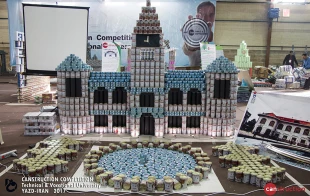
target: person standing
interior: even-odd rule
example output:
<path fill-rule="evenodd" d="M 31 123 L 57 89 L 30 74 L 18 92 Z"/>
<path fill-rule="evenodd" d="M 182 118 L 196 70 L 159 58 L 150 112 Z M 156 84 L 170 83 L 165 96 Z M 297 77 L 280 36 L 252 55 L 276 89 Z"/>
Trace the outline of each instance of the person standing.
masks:
<path fill-rule="evenodd" d="M 210 35 L 207 41 L 210 42 L 214 41 L 213 40 L 213 35 L 212 28 L 215 21 L 215 5 L 210 1 L 206 1 L 201 3 L 197 6 L 197 16 L 205 21 L 210 29 Z M 182 48 L 184 53 L 184 54 L 188 56 L 188 58 L 189 56 L 190 66 L 201 66 L 201 60 L 200 47 L 194 48 L 190 47 L 185 42 Z M 189 20 L 193 19 L 193 16 L 189 16 L 188 18 Z"/>
<path fill-rule="evenodd" d="M 309 90 L 310 86 L 310 76 L 309 78 L 310 71 L 310 57 L 308 57 L 308 56 L 305 52 L 303 55 L 302 53 L 303 63 L 303 68 L 307 70 L 308 72 L 309 70 L 309 73 L 306 73 L 306 78 L 307 78 L 304 85 L 304 90 Z"/>
<path fill-rule="evenodd" d="M 291 52 L 287 55 L 286 56 L 284 60 L 283 61 L 283 65 L 291 65 L 292 69 L 294 69 L 294 63 L 295 65 L 295 62 L 298 67 L 298 63 L 294 54 L 293 51 L 289 51 Z"/>

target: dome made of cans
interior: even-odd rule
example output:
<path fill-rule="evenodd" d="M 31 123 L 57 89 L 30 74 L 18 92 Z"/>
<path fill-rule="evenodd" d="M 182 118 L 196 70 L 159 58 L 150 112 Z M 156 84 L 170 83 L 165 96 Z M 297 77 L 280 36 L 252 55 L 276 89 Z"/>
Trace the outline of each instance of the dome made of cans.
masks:
<path fill-rule="evenodd" d="M 70 54 L 70 56 L 66 57 L 64 61 L 57 66 L 56 71 L 91 71 L 94 69 L 91 66 L 84 63 L 83 62 L 81 59 L 73 54 Z"/>
<path fill-rule="evenodd" d="M 206 67 L 206 72 L 209 73 L 237 73 L 239 72 L 237 68 L 234 64 L 233 62 L 232 62 L 228 59 L 223 56 L 217 58 L 210 64 Z"/>

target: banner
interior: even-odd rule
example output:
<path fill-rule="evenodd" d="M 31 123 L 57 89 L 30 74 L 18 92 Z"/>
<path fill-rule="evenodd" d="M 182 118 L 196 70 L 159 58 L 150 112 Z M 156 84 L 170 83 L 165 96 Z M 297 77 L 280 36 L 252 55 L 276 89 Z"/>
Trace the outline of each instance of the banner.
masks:
<path fill-rule="evenodd" d="M 215 60 L 216 60 L 217 55 L 216 57 L 217 52 L 216 50 L 216 46 L 215 44 L 207 43 L 200 43 L 201 56 L 202 64 L 202 69 L 207 69 L 205 68 Z"/>
<path fill-rule="evenodd" d="M 142 13 L 141 7 L 146 6 L 146 0 L 130 0 L 126 1 L 112 0 L 103 0 L 105 1 L 95 0 L 71 1 L 59 0 L 56 5 L 78 6 L 90 7 L 88 34 L 88 60 L 95 59 L 95 65 L 101 65 L 102 57 L 102 43 L 107 42 L 116 42 L 120 44 L 121 54 L 121 66 L 127 66 L 127 48 L 131 48 L 131 40 L 134 26 L 139 18 L 139 14 Z M 165 40 L 169 40 L 170 47 L 179 50 L 175 62 L 175 66 L 200 66 L 200 48 L 194 48 L 188 51 L 184 43 L 181 30 L 183 26 L 188 20 L 190 16 L 200 18 L 205 21 L 210 29 L 209 43 L 214 40 L 215 12 L 216 0 L 205 1 L 189 0 L 175 0 L 171 1 L 153 0 L 150 5 L 156 8 L 156 12 L 162 28 Z M 23 18 L 22 3 L 39 3 L 35 0 L 7 0 L 9 16 L 9 26 L 11 50 L 11 65 L 16 65 L 15 57 L 14 42 L 16 31 L 23 31 Z M 40 4 L 49 4 L 55 5 L 55 0 L 44 1 L 40 1 Z M 165 56 L 165 61 L 169 63 L 169 53 L 167 52 Z M 195 62 L 191 60 L 196 59 Z M 26 39 L 27 42 L 27 34 Z"/>
<path fill-rule="evenodd" d="M 239 129 L 238 136 L 241 141 L 246 137 L 253 139 L 246 142 L 256 143 L 254 142 L 261 143 L 261 140 L 270 141 L 278 141 L 305 147 L 310 145 L 309 133 L 310 135 L 310 111 L 305 108 L 309 103 L 310 92 L 275 92 L 271 93 L 265 92 L 253 92 L 248 103 L 244 116 Z"/>
<path fill-rule="evenodd" d="M 120 63 L 120 54 L 119 45 L 115 44 L 117 43 L 109 42 L 104 42 L 102 45 L 102 72 L 114 72 L 119 71 Z"/>

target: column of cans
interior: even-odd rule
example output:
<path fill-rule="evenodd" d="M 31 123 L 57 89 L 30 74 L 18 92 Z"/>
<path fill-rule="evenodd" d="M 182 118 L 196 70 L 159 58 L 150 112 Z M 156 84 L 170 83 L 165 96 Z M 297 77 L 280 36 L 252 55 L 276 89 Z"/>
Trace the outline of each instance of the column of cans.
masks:
<path fill-rule="evenodd" d="M 131 61 L 131 67 L 130 72 L 131 76 L 130 81 L 130 87 L 135 87 L 135 83 L 137 79 L 136 69 L 136 65 L 134 60 L 132 58 Z"/>
<path fill-rule="evenodd" d="M 140 116 L 136 116 L 135 121 L 135 126 L 136 136 L 139 136 L 140 134 Z"/>
<path fill-rule="evenodd" d="M 161 118 L 159 118 L 159 136 L 157 137 L 163 137 L 164 133 L 164 128 L 165 118 L 163 117 Z"/>
<path fill-rule="evenodd" d="M 182 116 L 182 129 L 181 133 L 184 134 L 188 133 L 185 131 L 187 130 L 186 125 L 186 119 L 187 117 L 186 116 Z"/>
<path fill-rule="evenodd" d="M 206 116 L 209 117 L 210 115 L 210 105 L 211 101 L 210 98 L 210 94 L 211 78 L 211 74 L 209 73 L 205 73 L 206 87 L 206 93 L 205 91 L 206 98 L 205 98 L 206 100 L 206 104 L 205 108 L 206 112 Z"/>
<path fill-rule="evenodd" d="M 134 97 L 134 104 L 136 108 L 140 107 L 140 94 L 135 94 Z"/>
<path fill-rule="evenodd" d="M 164 88 L 165 80 L 165 74 L 164 76 L 165 72 L 165 68 L 164 57 L 165 53 L 164 52 L 164 48 L 161 48 L 161 52 L 160 56 L 161 54 L 160 65 L 160 88 Z"/>
<path fill-rule="evenodd" d="M 135 102 L 135 95 L 132 91 L 129 96 L 129 108 L 133 108 L 136 107 Z"/>
<path fill-rule="evenodd" d="M 135 117 L 131 115 L 130 114 L 129 120 L 130 118 L 130 125 L 129 129 L 130 127 L 130 132 L 132 137 L 136 137 L 135 126 Z"/>
<path fill-rule="evenodd" d="M 142 84 L 146 87 L 150 87 L 154 86 L 150 83 L 150 70 L 151 68 L 150 63 L 152 62 L 148 61 L 145 61 L 144 64 L 144 84 Z"/>
<path fill-rule="evenodd" d="M 187 91 L 184 90 L 182 93 L 183 93 L 183 95 L 182 108 L 184 112 L 188 112 L 187 97 Z M 182 134 L 191 134 L 187 131 L 189 131 L 189 128 L 186 127 L 186 121 L 187 117 L 186 116 L 182 116 Z"/>
<path fill-rule="evenodd" d="M 58 71 L 57 74 L 57 93 L 58 101 L 57 99 L 59 113 L 60 117 L 60 125 L 61 131 L 67 134 L 67 129 L 64 127 L 67 127 L 67 120 L 65 116 L 66 115 L 65 112 L 65 72 L 62 72 Z"/>
<path fill-rule="evenodd" d="M 150 74 L 150 87 L 155 88 L 156 88 L 155 80 L 155 76 L 156 70 L 155 63 L 156 62 L 152 61 L 150 63 L 149 76 Z"/>
<path fill-rule="evenodd" d="M 222 121 L 221 122 L 222 106 L 222 99 L 216 99 L 216 107 L 215 112 L 216 110 L 215 114 L 216 122 L 216 136 L 219 137 L 223 134 L 221 133 L 222 131 L 221 123 Z"/>
<path fill-rule="evenodd" d="M 166 115 L 164 118 L 164 133 L 167 134 L 169 133 L 168 126 L 168 121 L 169 117 Z"/>
<path fill-rule="evenodd" d="M 113 126 L 113 116 L 112 115 L 108 115 L 108 128 L 107 132 L 110 133 L 112 133 L 113 129 L 112 130 Z"/>
<path fill-rule="evenodd" d="M 128 115 L 126 115 L 126 126 L 125 133 L 128 133 L 129 135 L 130 131 L 130 116 Z"/>
<path fill-rule="evenodd" d="M 159 122 L 159 118 L 155 118 L 155 136 L 158 137 L 159 135 L 159 124 L 160 126 Z"/>

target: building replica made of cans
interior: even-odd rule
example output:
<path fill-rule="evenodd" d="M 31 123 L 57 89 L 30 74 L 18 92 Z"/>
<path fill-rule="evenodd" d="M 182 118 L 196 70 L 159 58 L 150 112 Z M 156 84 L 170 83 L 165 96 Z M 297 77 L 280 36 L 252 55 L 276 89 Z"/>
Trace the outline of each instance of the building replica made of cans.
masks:
<path fill-rule="evenodd" d="M 61 130 L 66 134 L 109 133 L 130 133 L 133 138 L 141 135 L 153 135 L 161 138 L 165 134 L 201 134 L 219 137 L 233 136 L 236 113 L 237 99 L 237 69 L 227 58 L 221 57 L 208 66 L 206 70 L 190 71 L 167 71 L 164 60 L 163 36 L 155 7 L 142 7 L 142 12 L 133 33 L 131 53 L 130 72 L 91 72 L 91 67 L 83 63 L 78 57 L 71 55 L 57 67 L 58 85 L 58 101 L 61 124 Z M 152 39 L 152 35 L 159 37 L 159 47 L 140 47 L 139 39 L 148 36 Z"/>

